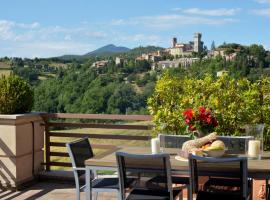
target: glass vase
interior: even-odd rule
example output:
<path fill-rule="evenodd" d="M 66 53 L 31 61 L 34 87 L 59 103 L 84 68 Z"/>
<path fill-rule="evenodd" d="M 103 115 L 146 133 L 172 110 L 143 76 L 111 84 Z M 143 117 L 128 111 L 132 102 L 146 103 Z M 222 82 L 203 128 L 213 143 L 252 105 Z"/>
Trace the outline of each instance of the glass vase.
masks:
<path fill-rule="evenodd" d="M 248 141 L 247 150 L 247 154 L 248 158 L 253 159 L 261 159 L 263 151 L 264 138 L 263 135 L 264 129 L 264 125 L 262 124 L 256 124 L 254 125 L 248 125 L 245 127 L 246 135 L 253 137 Z"/>

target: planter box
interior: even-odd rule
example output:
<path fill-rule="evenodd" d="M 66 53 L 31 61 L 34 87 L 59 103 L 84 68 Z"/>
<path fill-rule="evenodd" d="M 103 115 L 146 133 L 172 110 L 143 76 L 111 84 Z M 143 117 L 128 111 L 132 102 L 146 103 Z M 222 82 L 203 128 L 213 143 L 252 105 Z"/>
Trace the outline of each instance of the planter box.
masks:
<path fill-rule="evenodd" d="M 0 178 L 1 186 L 6 187 L 18 188 L 22 184 L 29 181 L 33 180 L 35 176 L 39 171 L 43 169 L 42 164 L 44 155 L 43 151 L 44 143 L 44 128 L 40 125 L 43 121 L 39 114 L 24 114 L 20 115 L 0 115 Z"/>

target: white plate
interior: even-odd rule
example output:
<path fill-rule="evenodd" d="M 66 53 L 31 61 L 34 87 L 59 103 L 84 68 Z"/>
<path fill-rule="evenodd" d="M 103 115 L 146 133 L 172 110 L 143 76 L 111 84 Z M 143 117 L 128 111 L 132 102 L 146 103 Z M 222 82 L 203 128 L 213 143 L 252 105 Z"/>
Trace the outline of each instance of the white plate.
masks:
<path fill-rule="evenodd" d="M 178 155 L 174 157 L 176 158 L 175 159 L 179 161 L 188 162 L 188 159 L 186 158 L 184 158 Z"/>

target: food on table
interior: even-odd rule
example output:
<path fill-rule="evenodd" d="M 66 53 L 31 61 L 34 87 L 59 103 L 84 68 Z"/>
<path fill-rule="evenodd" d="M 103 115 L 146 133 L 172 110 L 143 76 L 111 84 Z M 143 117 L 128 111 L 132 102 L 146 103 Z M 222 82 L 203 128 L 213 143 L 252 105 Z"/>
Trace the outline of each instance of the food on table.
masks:
<path fill-rule="evenodd" d="M 211 147 L 215 147 L 221 149 L 225 149 L 225 145 L 223 141 L 219 140 L 214 141 L 211 145 Z"/>
<path fill-rule="evenodd" d="M 224 142 L 220 140 L 216 140 L 216 133 L 214 132 L 202 138 L 197 139 L 193 140 L 190 140 L 184 143 L 182 147 L 182 151 L 185 152 L 190 153 L 194 155 L 201 156 L 205 155 L 213 157 L 220 157 L 224 155 L 225 151 L 225 146 Z"/>
<path fill-rule="evenodd" d="M 195 150 L 197 151 L 193 151 L 192 154 L 198 156 L 203 156 L 204 154 L 202 150 Z"/>
<path fill-rule="evenodd" d="M 200 150 L 202 146 L 203 146 L 215 140 L 216 140 L 217 135 L 216 132 L 214 132 L 204 137 L 193 140 L 186 141 L 182 146 L 182 150 L 187 152 L 192 153 L 193 151 Z"/>

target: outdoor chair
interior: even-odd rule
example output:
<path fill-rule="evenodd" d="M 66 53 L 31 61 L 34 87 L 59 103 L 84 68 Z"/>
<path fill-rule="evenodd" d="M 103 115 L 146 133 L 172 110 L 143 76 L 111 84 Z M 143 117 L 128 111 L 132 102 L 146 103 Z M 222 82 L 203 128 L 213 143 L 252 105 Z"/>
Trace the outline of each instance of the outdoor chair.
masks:
<path fill-rule="evenodd" d="M 148 154 L 146 155 L 132 154 L 121 152 L 116 152 L 116 154 L 120 184 L 121 200 L 172 200 L 178 197 L 182 200 L 182 189 L 174 189 L 173 191 L 172 184 L 171 173 L 170 156 L 167 154 Z M 156 174 L 160 174 L 166 179 L 163 183 L 155 184 L 151 184 L 146 180 L 156 176 Z M 133 177 L 137 174 L 137 184 L 132 187 L 130 191 L 126 191 L 127 184 L 127 180 L 129 177 Z"/>
<path fill-rule="evenodd" d="M 165 148 L 181 148 L 184 142 L 188 141 L 189 139 L 190 141 L 190 137 L 187 135 L 173 135 L 159 134 L 158 137 L 160 141 L 160 147 L 164 149 Z"/>
<path fill-rule="evenodd" d="M 218 141 L 219 140 L 221 140 L 224 142 L 227 149 L 227 153 L 233 153 L 237 154 L 241 153 L 245 154 L 246 148 L 249 140 L 253 139 L 255 137 L 251 136 L 217 136 Z M 191 139 L 190 138 L 188 135 L 171 135 L 159 134 L 158 136 L 160 140 L 160 144 L 161 148 L 182 148 L 183 143 Z"/>
<path fill-rule="evenodd" d="M 76 200 L 80 200 L 80 191 L 85 189 L 85 185 L 81 186 L 80 187 L 79 177 L 85 175 L 85 165 L 84 163 L 86 159 L 91 159 L 94 155 L 90 144 L 88 138 L 83 138 L 66 144 L 71 161 L 74 174 L 76 189 Z M 95 200 L 97 199 L 98 192 L 115 192 L 119 195 L 119 180 L 117 177 L 113 178 L 98 178 L 96 172 L 92 172 L 92 175 L 94 175 L 93 179 L 91 182 L 91 188 Z"/>
<path fill-rule="evenodd" d="M 245 154 L 245 153 L 249 139 L 250 140 L 254 138 L 251 136 L 218 136 L 217 139 L 223 141 L 225 145 L 227 150 L 226 153 L 233 154 Z M 181 149 L 184 142 L 185 142 L 191 139 L 188 135 L 171 135 L 159 134 L 160 144 L 161 149 L 170 148 L 177 148 Z M 238 183 L 231 180 L 229 180 L 223 179 L 221 182 L 221 179 L 217 179 L 213 177 L 209 177 L 208 185 L 209 184 L 219 186 L 221 183 L 228 186 L 229 187 L 233 187 L 233 186 L 237 187 L 239 185 Z M 186 177 L 173 176 L 172 178 L 172 182 L 177 185 L 181 184 L 182 185 L 186 185 L 188 191 L 188 195 L 190 195 L 189 179 L 190 178 Z M 162 177 L 159 176 L 154 178 L 150 180 L 155 182 L 162 181 Z M 188 196 L 188 199 L 190 200 L 193 198 L 190 196 Z"/>
<path fill-rule="evenodd" d="M 254 137 L 252 136 L 218 136 L 218 139 L 224 142 L 225 145 L 227 149 L 226 153 L 235 154 L 245 154 L 247 149 L 248 143 L 248 141 L 254 139 Z"/>
<path fill-rule="evenodd" d="M 191 139 L 190 138 L 190 137 L 186 135 L 171 135 L 159 134 L 158 137 L 160 141 L 160 145 L 161 149 L 165 150 L 165 148 L 181 148 L 183 143 Z M 187 176 L 172 176 L 172 183 L 177 185 L 182 185 L 182 188 L 187 188 L 188 192 L 189 195 L 189 177 Z M 164 177 L 163 177 L 159 175 L 155 177 L 152 179 L 148 181 L 150 182 L 160 183 L 164 182 Z M 191 197 L 188 197 L 189 200 L 191 200 Z"/>
<path fill-rule="evenodd" d="M 247 158 L 242 157 L 224 158 L 209 158 L 191 155 L 189 157 L 189 168 L 191 189 L 190 190 L 191 194 L 189 195 L 197 194 L 197 200 L 207 199 L 208 200 L 223 200 L 227 199 L 232 200 L 245 200 L 251 197 L 250 191 L 248 187 L 247 168 Z M 205 182 L 199 190 L 199 177 L 207 175 L 206 170 L 209 174 L 211 171 L 212 178 Z M 216 173 L 216 175 L 212 175 Z"/>

